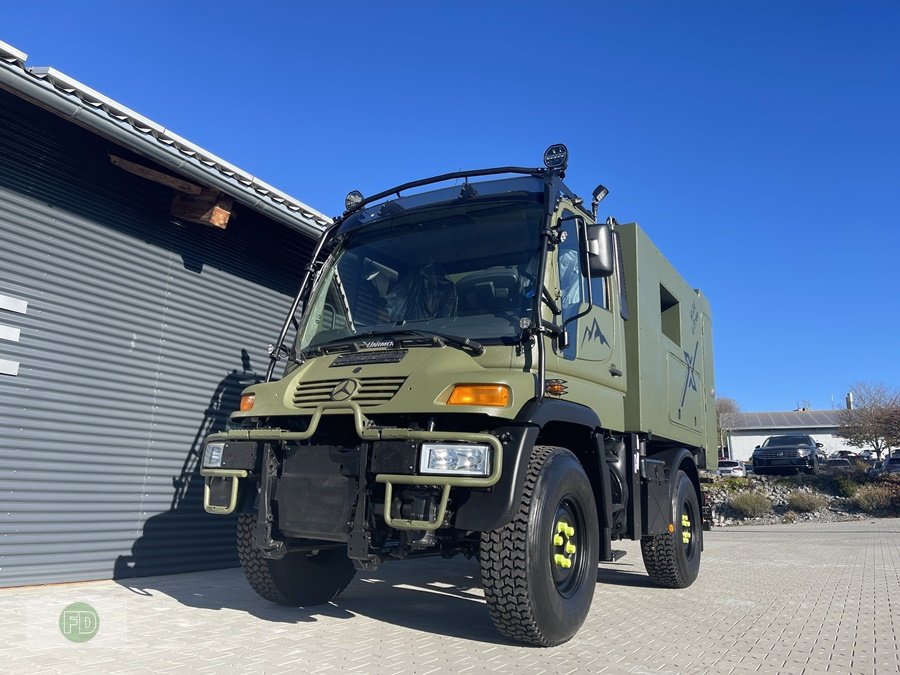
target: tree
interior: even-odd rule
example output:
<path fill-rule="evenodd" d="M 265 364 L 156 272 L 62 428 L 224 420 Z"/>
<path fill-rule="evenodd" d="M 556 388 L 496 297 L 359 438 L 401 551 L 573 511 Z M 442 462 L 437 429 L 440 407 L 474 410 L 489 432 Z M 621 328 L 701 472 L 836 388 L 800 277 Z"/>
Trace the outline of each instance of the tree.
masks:
<path fill-rule="evenodd" d="M 883 452 L 900 443 L 900 392 L 892 390 L 882 383 L 861 382 L 850 386 L 853 393 L 853 407 L 841 411 L 839 416 L 840 426 L 838 435 L 846 439 L 849 444 L 861 448 L 872 448 L 880 461 Z"/>
<path fill-rule="evenodd" d="M 736 421 L 736 416 L 740 411 L 740 406 L 734 399 L 726 397 L 716 398 L 716 410 L 717 434 L 720 448 L 726 447 L 726 433 L 732 429 Z"/>

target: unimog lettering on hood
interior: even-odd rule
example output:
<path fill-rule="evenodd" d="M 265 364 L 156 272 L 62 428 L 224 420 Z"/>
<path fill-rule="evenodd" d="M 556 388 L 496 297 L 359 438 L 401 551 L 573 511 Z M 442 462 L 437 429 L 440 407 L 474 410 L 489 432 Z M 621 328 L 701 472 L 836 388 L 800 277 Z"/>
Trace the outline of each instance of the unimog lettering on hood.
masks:
<path fill-rule="evenodd" d="M 715 414 L 710 308 L 705 298 L 686 283 L 637 225 L 597 219 L 598 204 L 609 191 L 598 185 L 590 208 L 563 183 L 569 151 L 560 143 L 547 149 L 544 168 L 507 167 L 456 172 L 401 185 L 367 198 L 355 190 L 347 196 L 346 211 L 323 232 L 274 347 L 265 381 L 246 389 L 226 431 L 208 436 L 203 456 L 204 506 L 209 513 L 237 513 L 238 554 L 247 580 L 258 594 L 278 604 L 305 606 L 334 600 L 359 570 L 372 570 L 387 560 L 458 554 L 479 558 L 487 608 L 499 632 L 517 641 L 546 647 L 568 641 L 581 627 L 592 602 L 598 561 L 616 560 L 615 540 L 639 540 L 646 571 L 659 587 L 686 588 L 697 578 L 703 544 L 703 514 L 698 469 L 716 463 Z"/>

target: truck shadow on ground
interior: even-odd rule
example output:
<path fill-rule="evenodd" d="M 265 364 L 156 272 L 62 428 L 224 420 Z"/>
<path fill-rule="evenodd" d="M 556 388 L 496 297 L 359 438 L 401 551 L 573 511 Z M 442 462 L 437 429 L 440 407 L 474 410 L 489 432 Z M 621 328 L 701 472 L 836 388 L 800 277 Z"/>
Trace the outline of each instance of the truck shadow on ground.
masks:
<path fill-rule="evenodd" d="M 345 591 L 333 603 L 307 608 L 284 607 L 267 601 L 256 595 L 237 568 L 198 573 L 124 580 L 117 582 L 135 594 L 150 597 L 165 595 L 186 606 L 215 611 L 227 610 L 244 612 L 263 621 L 290 624 L 312 623 L 324 620 L 364 617 L 402 628 L 442 635 L 446 637 L 500 645 L 513 644 L 497 632 L 492 623 L 484 600 L 477 561 L 456 558 L 451 560 L 435 559 L 387 563 L 376 572 L 359 572 Z M 608 564 L 597 571 L 597 584 L 640 587 L 654 587 L 645 573 L 631 564 Z"/>
<path fill-rule="evenodd" d="M 166 595 L 187 606 L 208 610 L 232 610 L 243 611 L 263 621 L 296 624 L 332 619 L 351 619 L 362 616 L 402 628 L 438 634 L 448 637 L 501 645 L 512 644 L 497 632 L 492 623 L 481 591 L 480 575 L 476 561 L 434 559 L 428 561 L 390 562 L 376 572 L 359 572 L 345 591 L 331 604 L 306 608 L 293 608 L 276 605 L 257 596 L 244 579 L 239 568 L 211 572 L 122 580 L 117 582 L 135 594 L 150 597 Z"/>
<path fill-rule="evenodd" d="M 598 570 L 597 577 L 598 584 L 607 584 L 617 586 L 625 586 L 645 588 L 657 588 L 657 586 L 652 582 L 642 566 L 635 567 L 633 564 L 604 563 Z"/>

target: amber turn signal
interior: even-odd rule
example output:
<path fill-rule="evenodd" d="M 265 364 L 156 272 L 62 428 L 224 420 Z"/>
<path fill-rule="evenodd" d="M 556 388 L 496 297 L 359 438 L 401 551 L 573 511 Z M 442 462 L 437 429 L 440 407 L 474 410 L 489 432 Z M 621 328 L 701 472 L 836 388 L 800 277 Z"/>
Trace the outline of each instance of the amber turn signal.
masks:
<path fill-rule="evenodd" d="M 562 396 L 568 393 L 565 380 L 554 379 L 547 381 L 545 388 L 547 394 L 555 396 Z"/>
<path fill-rule="evenodd" d="M 510 402 L 510 390 L 508 386 L 496 384 L 485 385 L 475 384 L 458 384 L 454 388 L 447 402 L 448 405 L 484 406 L 507 407 Z"/>
<path fill-rule="evenodd" d="M 246 412 L 252 410 L 255 400 L 255 394 L 246 394 L 242 396 L 240 402 L 240 412 Z"/>

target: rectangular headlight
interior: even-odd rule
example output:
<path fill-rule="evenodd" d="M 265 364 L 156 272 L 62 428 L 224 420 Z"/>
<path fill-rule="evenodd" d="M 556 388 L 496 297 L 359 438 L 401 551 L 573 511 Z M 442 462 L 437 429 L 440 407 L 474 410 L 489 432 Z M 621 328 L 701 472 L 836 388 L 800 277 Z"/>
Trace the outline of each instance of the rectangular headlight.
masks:
<path fill-rule="evenodd" d="M 486 445 L 458 444 L 440 444 L 424 443 L 421 450 L 419 466 L 420 473 L 485 477 L 490 475 L 490 446 Z"/>
<path fill-rule="evenodd" d="M 220 443 L 208 443 L 204 450 L 202 464 L 204 468 L 219 468 L 222 464 L 224 447 L 224 443 L 218 442 Z"/>

